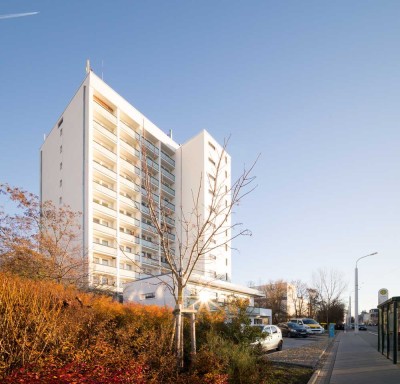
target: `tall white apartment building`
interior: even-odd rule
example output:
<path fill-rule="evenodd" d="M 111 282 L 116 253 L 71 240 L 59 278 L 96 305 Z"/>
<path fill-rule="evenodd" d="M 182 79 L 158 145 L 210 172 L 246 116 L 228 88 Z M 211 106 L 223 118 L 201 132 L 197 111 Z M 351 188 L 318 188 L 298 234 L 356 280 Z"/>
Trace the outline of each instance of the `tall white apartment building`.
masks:
<path fill-rule="evenodd" d="M 202 185 L 199 203 L 206 213 L 209 196 L 208 183 L 223 148 L 204 130 L 184 144 L 179 145 L 90 70 L 83 82 L 45 140 L 40 152 L 41 166 L 40 192 L 42 201 L 50 200 L 60 205 L 68 205 L 75 211 L 82 212 L 82 240 L 84 256 L 88 258 L 89 284 L 121 292 L 126 284 L 145 277 L 169 272 L 148 211 L 146 191 L 143 187 L 142 148 L 146 147 L 146 159 L 153 187 L 153 198 L 167 208 L 171 215 L 166 219 L 169 227 L 170 239 L 173 243 L 182 237 L 181 215 L 190 212 L 193 206 L 192 191 L 197 191 Z M 229 243 L 212 252 L 199 262 L 195 271 L 195 275 L 229 282 L 231 278 L 231 252 Z M 227 154 L 224 159 L 224 167 L 222 184 L 226 190 L 230 190 L 230 158 Z M 231 234 L 227 231 L 220 235 L 230 239 Z"/>

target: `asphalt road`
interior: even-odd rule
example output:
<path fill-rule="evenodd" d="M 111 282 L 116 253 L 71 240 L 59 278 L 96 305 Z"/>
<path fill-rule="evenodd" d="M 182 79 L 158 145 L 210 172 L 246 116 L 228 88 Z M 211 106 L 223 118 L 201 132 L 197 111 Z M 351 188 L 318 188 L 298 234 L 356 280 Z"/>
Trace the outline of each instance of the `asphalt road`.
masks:
<path fill-rule="evenodd" d="M 284 337 L 283 340 L 283 350 L 291 349 L 296 348 L 300 348 L 313 343 L 320 340 L 327 337 L 327 333 L 326 333 L 322 335 L 311 335 L 305 338 L 301 337 L 296 338 L 292 338 Z"/>

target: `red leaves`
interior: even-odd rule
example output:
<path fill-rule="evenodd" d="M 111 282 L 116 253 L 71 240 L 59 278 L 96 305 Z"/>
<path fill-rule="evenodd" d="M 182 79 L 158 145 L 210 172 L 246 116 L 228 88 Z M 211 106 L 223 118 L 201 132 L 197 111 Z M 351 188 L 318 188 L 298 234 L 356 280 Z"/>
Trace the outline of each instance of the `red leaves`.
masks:
<path fill-rule="evenodd" d="M 124 367 L 110 367 L 98 364 L 91 364 L 75 361 L 64 365 L 53 363 L 47 364 L 41 368 L 36 367 L 32 365 L 20 369 L 15 371 L 4 379 L 5 384 L 21 383 L 22 384 L 71 384 L 75 383 L 84 384 L 146 384 L 144 372 L 145 372 L 144 366 L 132 360 L 125 362 Z"/>

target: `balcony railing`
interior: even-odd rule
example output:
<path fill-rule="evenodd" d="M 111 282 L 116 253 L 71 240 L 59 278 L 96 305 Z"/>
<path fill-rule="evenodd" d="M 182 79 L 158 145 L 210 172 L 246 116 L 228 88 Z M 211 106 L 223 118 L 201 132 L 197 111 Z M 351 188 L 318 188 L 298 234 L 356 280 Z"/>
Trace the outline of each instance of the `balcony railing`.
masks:
<path fill-rule="evenodd" d="M 133 151 L 135 156 L 139 158 L 140 158 L 140 152 L 130 143 L 126 140 L 122 138 L 120 138 L 122 142 L 126 144 L 128 147 L 127 146 L 126 150 Z"/>
<path fill-rule="evenodd" d="M 143 239 L 141 239 L 141 243 L 143 247 L 144 246 L 151 249 L 158 250 L 159 246 L 159 244 L 158 243 L 154 243 L 150 241 Z"/>
<path fill-rule="evenodd" d="M 172 173 L 165 169 L 166 168 L 161 167 L 161 173 L 172 181 L 175 182 L 175 177 Z"/>
<path fill-rule="evenodd" d="M 94 99 L 94 104 L 95 108 L 94 109 L 101 115 L 106 118 L 114 124 L 116 125 L 117 121 L 117 120 L 116 116 L 96 101 Z"/>
<path fill-rule="evenodd" d="M 175 220 L 169 217 L 165 217 L 161 218 L 167 223 L 173 226 L 175 225 Z"/>
<path fill-rule="evenodd" d="M 150 180 L 153 185 L 158 187 L 159 185 L 159 180 L 156 178 L 152 176 L 150 176 Z M 145 176 L 144 174 L 143 172 L 143 176 Z"/>
<path fill-rule="evenodd" d="M 161 183 L 161 187 L 163 191 L 164 191 L 172 196 L 175 196 L 175 190 L 166 185 L 167 184 Z"/>
<path fill-rule="evenodd" d="M 143 143 L 146 147 L 147 148 L 158 156 L 159 154 L 159 149 L 152 143 L 148 140 L 147 139 L 143 139 Z"/>
<path fill-rule="evenodd" d="M 120 119 L 121 126 L 127 130 L 134 133 L 135 138 L 138 140 L 140 140 L 140 136 L 139 133 L 138 133 L 131 127 L 125 122 L 121 120 Z"/>
<path fill-rule="evenodd" d="M 159 200 L 159 195 L 153 192 L 152 195 L 153 200 L 155 200 L 158 204 Z M 141 190 L 141 192 L 143 196 L 147 196 L 148 194 L 146 189 L 142 187 Z"/>
<path fill-rule="evenodd" d="M 141 222 L 141 228 L 153 233 L 156 233 L 157 230 L 156 229 L 153 225 L 148 224 L 144 222 Z"/>
<path fill-rule="evenodd" d="M 175 211 L 175 205 L 166 200 L 163 199 L 162 201 L 162 205 L 167 208 L 168 208 L 173 211 Z"/>
<path fill-rule="evenodd" d="M 163 159 L 172 166 L 175 167 L 175 162 L 170 156 L 165 153 L 166 152 L 161 151 L 161 158 Z"/>
<path fill-rule="evenodd" d="M 143 263 L 151 265 L 157 266 L 159 265 L 159 261 L 151 258 L 146 257 L 142 257 L 142 263 Z"/>
<path fill-rule="evenodd" d="M 159 170 L 159 165 L 158 163 L 154 161 L 149 158 L 147 158 L 146 161 L 147 165 L 151 167 L 157 171 Z"/>

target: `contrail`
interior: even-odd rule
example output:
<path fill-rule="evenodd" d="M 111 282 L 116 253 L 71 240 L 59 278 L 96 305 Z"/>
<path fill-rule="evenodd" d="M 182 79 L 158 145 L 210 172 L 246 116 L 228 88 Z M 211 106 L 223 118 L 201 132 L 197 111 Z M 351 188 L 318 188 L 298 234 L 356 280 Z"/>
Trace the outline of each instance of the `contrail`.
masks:
<path fill-rule="evenodd" d="M 0 19 L 16 18 L 21 17 L 29 16 L 38 14 L 40 12 L 30 12 L 26 13 L 22 13 L 12 14 L 0 15 Z"/>

